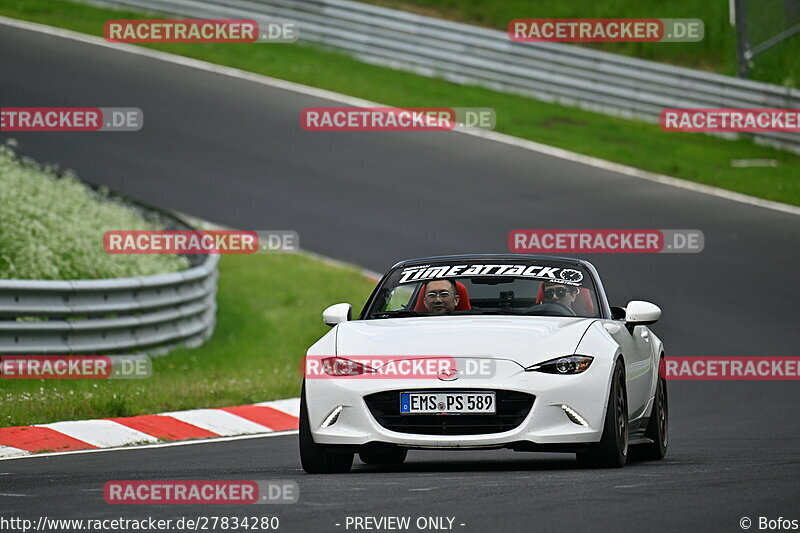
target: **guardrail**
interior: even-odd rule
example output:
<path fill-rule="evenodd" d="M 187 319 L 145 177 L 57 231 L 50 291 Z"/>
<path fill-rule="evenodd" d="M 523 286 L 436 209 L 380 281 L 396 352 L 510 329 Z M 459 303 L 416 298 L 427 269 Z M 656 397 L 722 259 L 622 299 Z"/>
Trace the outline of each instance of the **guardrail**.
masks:
<path fill-rule="evenodd" d="M 298 24 L 300 39 L 344 51 L 364 61 L 433 77 L 440 77 L 455 83 L 475 85 L 623 117 L 655 122 L 662 108 L 800 108 L 800 90 L 715 74 L 558 43 L 517 43 L 510 40 L 507 33 L 346 0 L 101 0 L 101 4 L 138 8 L 173 15 L 201 18 L 250 18 L 259 21 L 291 20 Z M 800 153 L 800 133 L 759 133 L 752 134 L 757 142 Z"/>
<path fill-rule="evenodd" d="M 13 355 L 148 353 L 154 355 L 164 353 L 176 345 L 198 346 L 211 336 L 215 327 L 218 255 L 188 256 L 193 267 L 180 272 L 151 276 L 110 279 L 64 281 L 0 280 L 0 354 Z M 150 218 L 160 218 L 168 229 L 194 229 L 183 221 L 163 211 L 135 202 L 135 206 Z"/>

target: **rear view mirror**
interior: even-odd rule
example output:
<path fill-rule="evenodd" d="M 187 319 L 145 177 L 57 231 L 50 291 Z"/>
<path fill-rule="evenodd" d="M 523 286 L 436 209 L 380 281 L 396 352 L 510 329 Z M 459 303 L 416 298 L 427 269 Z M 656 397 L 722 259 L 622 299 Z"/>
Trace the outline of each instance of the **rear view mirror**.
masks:
<path fill-rule="evenodd" d="M 352 307 L 350 303 L 339 303 L 331 306 L 324 310 L 322 314 L 324 323 L 330 326 L 334 326 L 339 323 L 347 321 L 351 319 Z"/>

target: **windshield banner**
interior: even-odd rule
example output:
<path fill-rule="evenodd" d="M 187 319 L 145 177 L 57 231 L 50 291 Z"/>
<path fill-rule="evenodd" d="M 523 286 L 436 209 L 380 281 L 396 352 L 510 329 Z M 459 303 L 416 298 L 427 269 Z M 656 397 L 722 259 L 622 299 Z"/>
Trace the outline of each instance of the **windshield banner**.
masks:
<path fill-rule="evenodd" d="M 399 283 L 406 283 L 441 278 L 470 277 L 518 277 L 552 281 L 564 284 L 579 285 L 583 279 L 583 273 L 579 270 L 568 268 L 532 265 L 508 264 L 480 264 L 440 265 L 433 266 L 429 265 L 416 266 L 403 269 Z"/>

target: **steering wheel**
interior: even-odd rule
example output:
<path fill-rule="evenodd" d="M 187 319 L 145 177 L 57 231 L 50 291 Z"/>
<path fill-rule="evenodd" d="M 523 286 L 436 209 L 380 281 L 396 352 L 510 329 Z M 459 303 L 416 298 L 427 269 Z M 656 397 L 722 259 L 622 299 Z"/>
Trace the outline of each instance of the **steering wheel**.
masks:
<path fill-rule="evenodd" d="M 556 302 L 547 302 L 534 305 L 526 310 L 526 313 L 529 312 L 539 315 L 572 316 L 577 316 L 573 310 L 563 304 Z"/>

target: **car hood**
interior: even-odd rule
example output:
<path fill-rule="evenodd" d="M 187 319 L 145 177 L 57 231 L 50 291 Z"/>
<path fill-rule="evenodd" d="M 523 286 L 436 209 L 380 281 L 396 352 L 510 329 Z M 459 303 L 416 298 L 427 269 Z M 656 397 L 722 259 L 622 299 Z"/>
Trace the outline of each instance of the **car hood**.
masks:
<path fill-rule="evenodd" d="M 528 317 L 494 316 L 477 317 L 461 316 L 445 316 L 441 317 L 422 317 L 352 321 L 338 324 L 336 335 L 337 355 L 342 357 L 379 355 L 384 356 L 418 356 L 422 355 L 462 357 L 484 357 L 513 360 L 524 367 L 560 356 L 574 354 L 580 340 L 590 325 L 598 319 L 566 317 Z"/>

